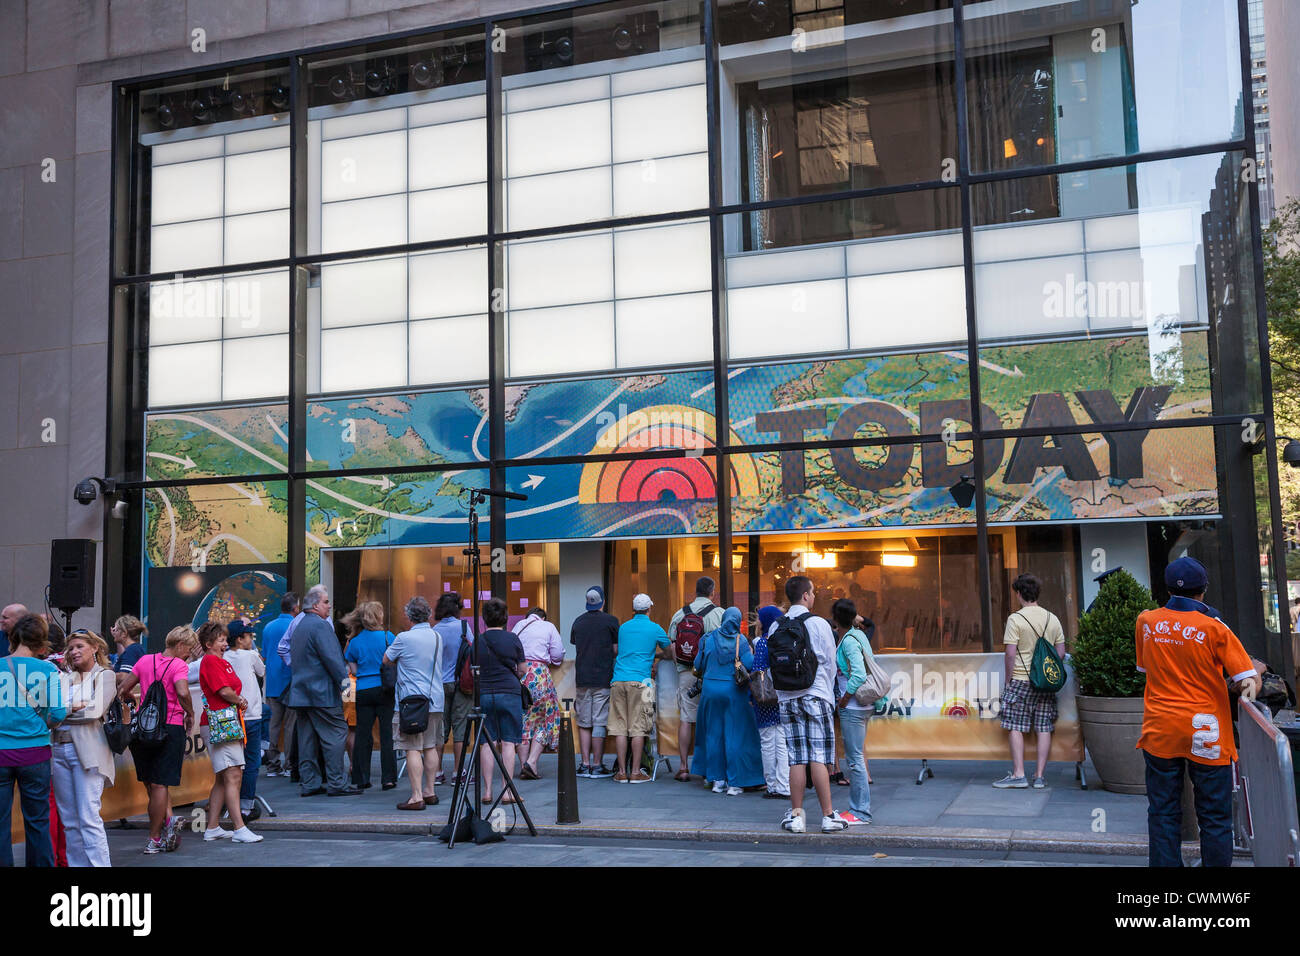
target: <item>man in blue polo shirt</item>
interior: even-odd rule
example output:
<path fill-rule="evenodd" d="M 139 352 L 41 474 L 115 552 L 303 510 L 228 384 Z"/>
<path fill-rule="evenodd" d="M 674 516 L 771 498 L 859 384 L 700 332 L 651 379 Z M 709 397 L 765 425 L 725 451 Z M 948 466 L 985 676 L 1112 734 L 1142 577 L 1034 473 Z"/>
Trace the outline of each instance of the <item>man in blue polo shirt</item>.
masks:
<path fill-rule="evenodd" d="M 647 617 L 653 603 L 648 594 L 637 594 L 633 600 L 634 617 L 620 626 L 610 694 L 610 712 L 606 731 L 615 743 L 616 772 L 613 778 L 616 783 L 650 783 L 651 777 L 641 767 L 641 758 L 647 736 L 653 732 L 654 700 L 653 668 L 656 657 L 666 658 L 670 652 L 671 644 L 664 629 Z M 630 765 L 624 763 L 627 737 L 632 736 Z"/>
<path fill-rule="evenodd" d="M 263 631 L 262 644 L 266 665 L 264 694 L 270 707 L 271 716 L 268 737 L 270 744 L 265 760 L 269 767 L 269 776 L 290 775 L 295 734 L 295 712 L 285 704 L 290 680 L 290 668 L 277 651 L 279 643 L 300 609 L 296 593 L 289 591 L 281 598 L 281 615 L 266 624 Z M 291 759 L 283 760 L 279 746 L 282 730 L 285 743 L 284 756 Z"/>

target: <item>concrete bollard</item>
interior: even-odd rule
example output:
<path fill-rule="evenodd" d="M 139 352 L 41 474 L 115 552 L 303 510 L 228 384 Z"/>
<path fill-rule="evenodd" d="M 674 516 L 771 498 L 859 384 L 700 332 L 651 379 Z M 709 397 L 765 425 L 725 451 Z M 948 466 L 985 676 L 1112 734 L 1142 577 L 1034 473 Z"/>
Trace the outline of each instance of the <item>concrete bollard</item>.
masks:
<path fill-rule="evenodd" d="M 571 699 L 564 699 L 561 717 L 557 780 L 557 814 L 556 823 L 559 825 L 580 823 L 578 802 L 578 792 L 575 754 L 573 740 Z"/>

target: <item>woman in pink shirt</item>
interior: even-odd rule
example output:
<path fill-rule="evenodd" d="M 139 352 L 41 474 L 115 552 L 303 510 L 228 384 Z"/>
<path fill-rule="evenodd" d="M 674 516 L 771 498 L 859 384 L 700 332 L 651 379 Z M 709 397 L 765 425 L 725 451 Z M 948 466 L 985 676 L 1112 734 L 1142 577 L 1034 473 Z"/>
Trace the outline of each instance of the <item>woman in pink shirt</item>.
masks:
<path fill-rule="evenodd" d="M 516 625 L 514 632 L 523 646 L 526 670 L 521 680 L 532 694 L 533 703 L 524 716 L 523 741 L 519 753 L 523 755 L 520 776 L 524 779 L 540 779 L 536 764 L 545 748 L 557 745 L 559 731 L 560 707 L 556 690 L 550 674 L 550 666 L 562 663 L 564 658 L 563 646 L 558 631 L 547 619 L 546 612 L 541 608 L 533 608 L 525 620 Z"/>

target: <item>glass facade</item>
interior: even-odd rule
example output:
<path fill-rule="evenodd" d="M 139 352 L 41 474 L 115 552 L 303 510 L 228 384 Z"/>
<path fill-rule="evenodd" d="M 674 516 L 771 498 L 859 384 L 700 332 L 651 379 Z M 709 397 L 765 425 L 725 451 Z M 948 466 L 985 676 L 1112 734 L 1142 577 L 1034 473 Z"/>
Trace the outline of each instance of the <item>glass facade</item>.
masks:
<path fill-rule="evenodd" d="M 664 0 L 589 4 L 283 56 L 225 71 L 120 84 L 113 268 L 116 456 L 146 519 L 127 536 L 122 573 L 162 610 L 183 576 L 266 571 L 299 588 L 323 577 L 396 613 L 406 590 L 464 589 L 467 488 L 509 490 L 529 497 L 480 507 L 491 589 L 553 604 L 595 572 L 630 606 L 622 581 L 653 589 L 667 616 L 706 572 L 746 611 L 776 601 L 789 574 L 811 574 L 824 601 L 853 596 L 893 650 L 948 652 L 995 647 L 1016 573 L 1035 571 L 1071 634 L 1103 571 L 1122 565 L 1158 592 L 1164 564 L 1181 553 L 1201 555 L 1222 587 L 1211 595 L 1260 651 L 1278 622 L 1266 436 L 1270 432 L 1257 292 L 1258 209 L 1242 161 L 1254 150 L 1236 0 L 966 0 Z"/>

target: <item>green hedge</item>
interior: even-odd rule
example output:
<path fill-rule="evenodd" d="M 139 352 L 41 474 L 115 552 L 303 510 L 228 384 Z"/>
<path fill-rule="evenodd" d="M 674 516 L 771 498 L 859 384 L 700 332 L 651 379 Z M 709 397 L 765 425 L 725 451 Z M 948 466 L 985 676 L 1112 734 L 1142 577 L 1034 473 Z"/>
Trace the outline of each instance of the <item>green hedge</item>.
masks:
<path fill-rule="evenodd" d="M 1135 624 L 1140 612 L 1156 607 L 1149 590 L 1126 571 L 1121 570 L 1104 579 L 1090 610 L 1080 617 L 1078 634 L 1073 646 L 1071 663 L 1076 674 L 1080 695 L 1103 697 L 1139 697 L 1144 693 L 1145 675 L 1136 670 L 1135 645 Z"/>

